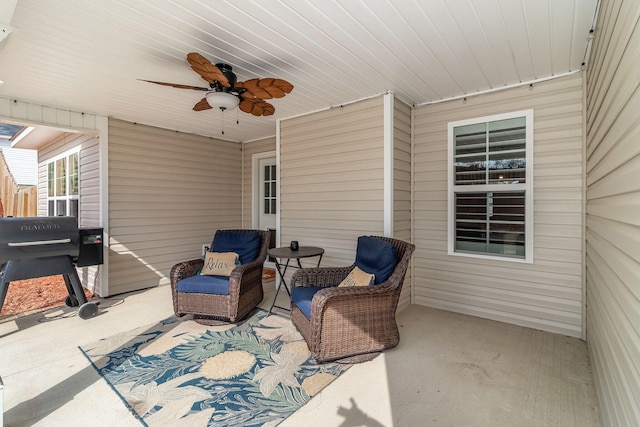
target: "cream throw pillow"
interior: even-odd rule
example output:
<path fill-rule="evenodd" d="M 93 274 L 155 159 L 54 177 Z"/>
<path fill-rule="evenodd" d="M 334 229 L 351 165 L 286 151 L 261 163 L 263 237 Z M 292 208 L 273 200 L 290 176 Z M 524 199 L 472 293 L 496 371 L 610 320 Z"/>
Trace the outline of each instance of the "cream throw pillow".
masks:
<path fill-rule="evenodd" d="M 229 276 L 239 263 L 239 254 L 232 252 L 207 252 L 205 258 L 203 267 L 201 273 L 202 275 L 206 275 Z"/>
<path fill-rule="evenodd" d="M 356 266 L 342 282 L 337 286 L 340 287 L 363 286 L 368 286 L 374 283 L 375 278 L 374 274 L 370 274 L 365 272 Z"/>

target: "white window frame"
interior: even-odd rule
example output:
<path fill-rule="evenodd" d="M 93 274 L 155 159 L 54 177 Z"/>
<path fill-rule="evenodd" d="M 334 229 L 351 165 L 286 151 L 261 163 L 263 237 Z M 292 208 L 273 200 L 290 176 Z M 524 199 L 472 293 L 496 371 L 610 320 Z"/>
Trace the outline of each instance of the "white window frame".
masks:
<path fill-rule="evenodd" d="M 534 113 L 533 109 L 524 110 L 451 122 L 448 123 L 448 249 L 448 255 L 523 263 L 533 263 L 533 220 L 533 129 Z M 519 117 L 525 117 L 526 128 L 525 133 L 525 155 L 526 167 L 524 184 L 510 184 L 455 185 L 455 167 L 454 163 L 455 143 L 454 128 L 462 126 L 510 119 Z M 455 197 L 457 193 L 486 192 L 507 192 L 510 191 L 525 191 L 525 258 L 518 258 L 500 254 L 484 253 L 456 252 L 455 247 L 455 230 L 456 226 L 455 209 Z"/>
<path fill-rule="evenodd" d="M 75 149 L 48 160 L 46 164 L 47 176 L 46 184 L 47 198 L 46 207 L 48 216 L 58 216 L 58 206 L 57 202 L 62 200 L 65 201 L 65 216 L 71 216 L 71 200 L 76 200 L 78 207 L 78 214 L 77 219 L 79 223 L 80 213 L 80 150 Z M 66 164 L 65 183 L 66 191 L 64 196 L 55 195 L 56 183 L 55 181 L 57 174 L 56 175 L 57 161 L 64 159 Z M 77 180 L 78 190 L 78 194 L 74 195 L 69 195 L 70 187 L 69 158 L 74 155 L 77 155 L 78 173 Z M 54 196 L 49 196 L 49 166 L 53 163 L 54 191 Z M 49 210 L 49 202 L 53 200 L 53 215 Z"/>

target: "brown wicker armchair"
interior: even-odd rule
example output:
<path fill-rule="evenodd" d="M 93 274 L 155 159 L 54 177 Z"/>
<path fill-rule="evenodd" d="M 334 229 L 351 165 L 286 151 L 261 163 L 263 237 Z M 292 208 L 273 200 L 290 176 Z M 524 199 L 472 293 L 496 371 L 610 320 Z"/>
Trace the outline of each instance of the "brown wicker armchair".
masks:
<path fill-rule="evenodd" d="M 322 287 L 312 293 L 310 317 L 306 316 L 293 299 L 291 306 L 291 319 L 306 341 L 313 356 L 319 362 L 337 360 L 344 363 L 357 363 L 370 360 L 379 354 L 382 350 L 394 347 L 399 343 L 399 333 L 395 318 L 398 301 L 411 256 L 415 248 L 413 244 L 391 238 L 370 236 L 390 243 L 395 250 L 397 263 L 390 276 L 380 284 L 352 287 L 336 287 L 354 268 L 356 263 L 348 267 L 326 267 L 303 269 L 296 271 L 291 280 L 292 287 Z"/>
<path fill-rule="evenodd" d="M 224 322 L 234 323 L 241 319 L 254 309 L 263 299 L 262 273 L 270 238 L 270 232 L 261 230 L 217 230 L 212 246 L 213 251 L 216 246 L 216 237 L 221 236 L 231 236 L 233 232 L 237 236 L 249 236 L 249 233 L 256 233 L 260 236 L 260 240 L 257 256 L 251 261 L 237 266 L 230 274 L 228 284 L 228 295 L 221 294 L 198 292 L 178 292 L 178 284 L 180 280 L 196 276 L 204 264 L 203 259 L 197 259 L 176 264 L 171 270 L 170 277 L 174 308 L 175 314 L 179 317 L 189 314 L 193 314 L 195 320 L 201 323 L 214 324 Z"/>

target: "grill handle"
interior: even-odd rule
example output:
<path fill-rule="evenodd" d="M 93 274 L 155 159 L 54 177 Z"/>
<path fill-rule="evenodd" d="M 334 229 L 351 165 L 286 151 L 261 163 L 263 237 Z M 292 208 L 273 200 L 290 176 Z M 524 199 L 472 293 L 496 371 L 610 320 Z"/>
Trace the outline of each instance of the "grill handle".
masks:
<path fill-rule="evenodd" d="M 72 239 L 66 238 L 68 239 L 46 240 L 41 241 L 21 242 L 9 242 L 8 245 L 10 247 L 18 247 L 37 246 L 55 244 L 59 244 L 70 243 Z"/>

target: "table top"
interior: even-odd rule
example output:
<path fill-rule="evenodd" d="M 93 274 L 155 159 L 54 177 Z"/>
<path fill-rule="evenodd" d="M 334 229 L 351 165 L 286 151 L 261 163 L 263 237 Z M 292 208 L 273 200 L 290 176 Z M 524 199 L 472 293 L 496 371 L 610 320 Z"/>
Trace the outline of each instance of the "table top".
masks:
<path fill-rule="evenodd" d="M 296 259 L 317 256 L 324 254 L 324 249 L 319 247 L 305 246 L 300 246 L 297 251 L 293 251 L 288 247 L 281 247 L 268 249 L 267 253 L 270 256 L 278 258 L 283 258 Z"/>

